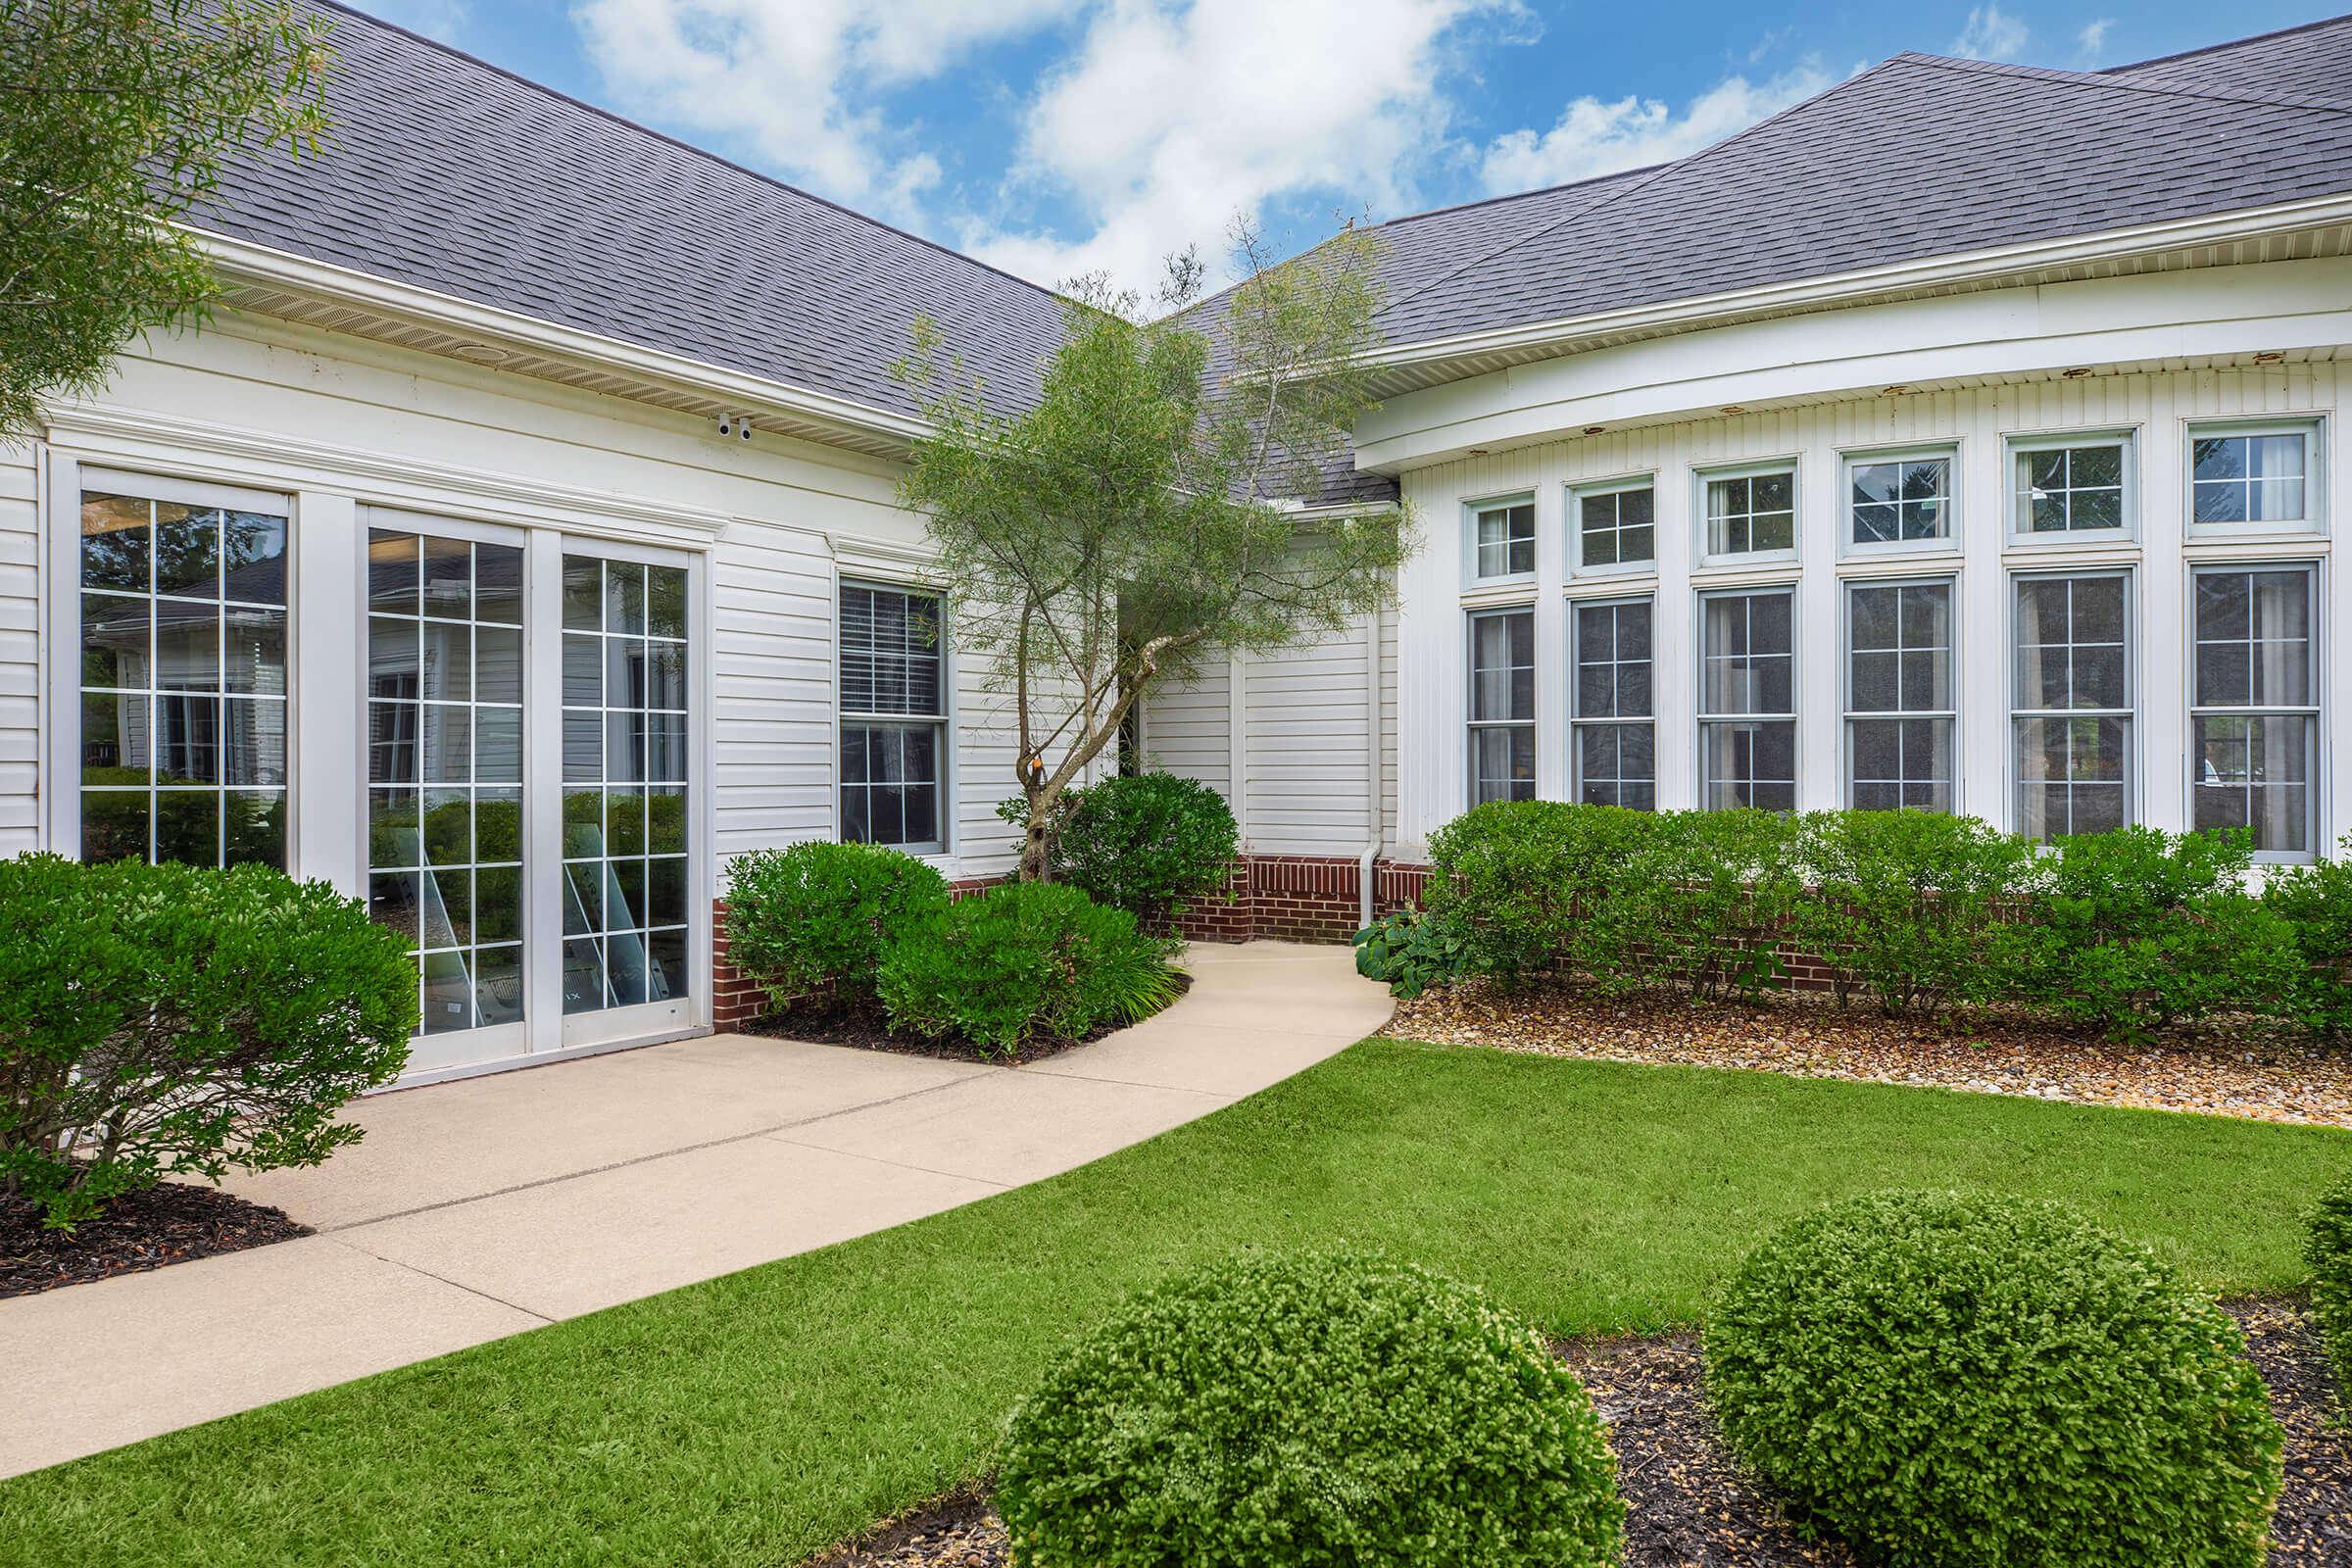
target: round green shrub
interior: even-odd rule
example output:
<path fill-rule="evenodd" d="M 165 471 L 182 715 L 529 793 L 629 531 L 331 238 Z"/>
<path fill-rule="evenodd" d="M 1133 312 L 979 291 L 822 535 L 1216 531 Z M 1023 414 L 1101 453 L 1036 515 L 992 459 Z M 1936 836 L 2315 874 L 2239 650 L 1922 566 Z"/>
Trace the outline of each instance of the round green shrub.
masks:
<path fill-rule="evenodd" d="M 980 1047 L 1010 1052 L 1032 1037 L 1074 1039 L 1101 1025 L 1135 1021 L 1159 1009 L 1175 997 L 1175 976 L 1167 965 L 1170 944 L 1141 932 L 1131 913 L 1097 905 L 1080 890 L 1061 884 L 1006 883 L 954 904 L 925 922 L 909 927 L 893 943 L 881 965 L 877 990 L 893 1028 L 907 1028 L 930 1038 L 955 1035 Z"/>
<path fill-rule="evenodd" d="M 1238 824 L 1227 803 L 1211 787 L 1168 772 L 1112 777 L 1079 791 L 1055 837 L 1056 877 L 1085 891 L 1098 902 L 1127 910 L 1151 924 L 1162 921 L 1198 901 L 1223 895 L 1239 845 Z"/>
<path fill-rule="evenodd" d="M 1200 1269 L 1137 1298 L 1077 1346 L 1013 1415 L 995 1495 L 1019 1562 L 1031 1568 L 1165 1568 L 1176 1564 L 1353 1565 L 1357 1568 L 1577 1568 L 1615 1561 L 1624 1517 L 1600 1425 L 1576 1378 L 1544 1349 L 1536 1333 L 1464 1286 L 1374 1254 L 1281 1257 L 1248 1254 Z"/>
<path fill-rule="evenodd" d="M 2310 1220 L 2304 1255 L 2313 1272 L 2312 1302 L 2323 1345 L 2346 1407 L 2352 1407 L 2352 1181 L 2336 1187 L 2321 1199 Z"/>
<path fill-rule="evenodd" d="M 298 883 L 270 867 L 248 863 L 224 870 L 129 859 L 91 865 L 36 854 L 0 861 L 0 920 L 13 934 L 0 953 L 0 1191 L 37 1205 L 47 1225 L 68 1229 L 120 1196 L 182 1174 L 218 1181 L 232 1167 L 253 1170 L 316 1164 L 362 1133 L 334 1116 L 353 1096 L 392 1081 L 405 1065 L 418 1017 L 417 974 L 404 939 L 323 882 Z"/>
<path fill-rule="evenodd" d="M 1788 1496 L 1800 1518 L 1841 1537 L 1868 1560 L 1904 1568 L 2081 1568 L 2137 1562 L 2179 1568 L 2257 1568 L 2281 1480 L 2281 1436 L 2234 1323 L 2147 1251 L 2052 1203 L 1889 1192 L 1838 1203 L 1791 1224 L 1744 1261 L 1704 1335 L 1709 1391 L 1734 1452 Z"/>
<path fill-rule="evenodd" d="M 938 915 L 950 904 L 947 883 L 936 867 L 897 850 L 863 844 L 808 842 L 738 856 L 729 865 L 725 925 L 728 961 L 760 985 L 777 1004 L 827 989 L 853 1000 L 873 993 L 885 951 L 900 934 Z"/>

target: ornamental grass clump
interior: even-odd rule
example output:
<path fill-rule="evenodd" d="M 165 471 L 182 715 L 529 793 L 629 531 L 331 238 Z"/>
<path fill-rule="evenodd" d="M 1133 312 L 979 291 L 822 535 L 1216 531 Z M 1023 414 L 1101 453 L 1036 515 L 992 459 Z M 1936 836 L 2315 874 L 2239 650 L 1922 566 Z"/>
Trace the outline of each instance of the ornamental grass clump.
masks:
<path fill-rule="evenodd" d="M 1250 1253 L 1195 1271 L 1139 1298 L 1077 1345 L 1013 1415 L 995 1496 L 1023 1568 L 1173 1568 L 1173 1564 L 1352 1565 L 1356 1568 L 1592 1568 L 1616 1561 L 1624 1514 L 1600 1425 L 1580 1384 L 1528 1326 L 1494 1307 L 1476 1291 L 1376 1253 L 1280 1257 Z"/>
<path fill-rule="evenodd" d="M 2352 1419 L 2352 1181 L 2346 1181 L 2322 1198 L 2312 1216 L 2306 1238 L 2305 1258 L 2313 1272 L 2312 1304 L 2329 1365 L 2345 1407 L 2345 1419 Z"/>
<path fill-rule="evenodd" d="M 1732 1450 L 1785 1495 L 1801 1524 L 1841 1537 L 1867 1560 L 1893 1568 L 2099 1568 L 2128 1563 L 2185 1568 L 2259 1568 L 2281 1481 L 2281 1434 L 2233 1321 L 2146 1250 L 2050 1202 L 1887 1192 L 1834 1204 L 1788 1226 L 1746 1259 L 1711 1317 L 1704 1337 L 1708 1389 Z"/>
<path fill-rule="evenodd" d="M 392 1081 L 406 1064 L 418 1016 L 417 975 L 405 939 L 322 882 L 300 883 L 258 863 L 223 870 L 130 860 L 87 865 L 44 853 L 0 861 L 0 919 L 12 936 L 0 950 L 0 1194 L 33 1204 L 49 1228 L 70 1229 L 119 1197 L 176 1175 L 219 1181 L 229 1171 L 318 1164 L 363 1132 L 335 1115 L 352 1097 Z"/>

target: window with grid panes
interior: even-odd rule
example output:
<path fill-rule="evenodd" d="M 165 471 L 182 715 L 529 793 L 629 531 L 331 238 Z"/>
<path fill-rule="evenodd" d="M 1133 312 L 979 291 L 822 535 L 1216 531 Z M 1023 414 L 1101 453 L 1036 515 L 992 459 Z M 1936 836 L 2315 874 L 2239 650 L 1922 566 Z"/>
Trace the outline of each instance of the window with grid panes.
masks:
<path fill-rule="evenodd" d="M 920 854 L 944 850 L 943 802 L 946 725 L 942 604 L 938 596 L 906 589 L 844 582 L 840 592 L 840 826 L 842 840 L 886 845 Z"/>

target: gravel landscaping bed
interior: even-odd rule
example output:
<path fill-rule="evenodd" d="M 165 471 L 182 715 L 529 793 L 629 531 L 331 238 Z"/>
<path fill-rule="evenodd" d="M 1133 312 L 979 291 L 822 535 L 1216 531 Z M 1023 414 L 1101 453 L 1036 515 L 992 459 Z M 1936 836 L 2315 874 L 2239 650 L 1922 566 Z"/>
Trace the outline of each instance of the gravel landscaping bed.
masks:
<path fill-rule="evenodd" d="M 1036 1038 L 1025 1042 L 1017 1052 L 1009 1054 L 952 1038 L 929 1039 L 909 1031 L 892 1031 L 878 1004 L 842 1007 L 828 999 L 801 1004 L 768 1014 L 742 1027 L 743 1032 L 776 1038 L 944 1059 L 1011 1064 L 1037 1061 L 1102 1038 L 1126 1025 L 1103 1025 L 1076 1038 Z M 1192 986 L 1192 976 L 1176 969 L 1170 1005 Z"/>
<path fill-rule="evenodd" d="M 1605 1421 L 1628 1509 L 1625 1568 L 1795 1568 L 1799 1565 L 1852 1565 L 1857 1559 L 1839 1544 L 1807 1540 L 1792 1527 L 1761 1489 L 1744 1479 L 1721 1445 L 1704 1405 L 1697 1335 L 1685 1334 L 1576 1341 L 1553 1347 L 1577 1372 Z M 2273 1407 L 2286 1430 L 2285 1485 L 2273 1527 L 2270 1568 L 2352 1561 L 2352 1444 L 2328 1422 L 2334 1406 L 2319 1346 L 2298 1302 L 2246 1298 L 2225 1304 L 2247 1332 L 2251 1354 L 2270 1387 Z M 966 1489 L 878 1527 L 861 1541 L 813 1560 L 807 1568 L 1004 1568 L 1007 1558 L 1004 1531 L 979 1493 Z"/>
<path fill-rule="evenodd" d="M 207 1185 L 166 1183 L 116 1200 L 104 1214 L 78 1223 L 72 1235 L 43 1228 L 32 1204 L 0 1198 L 0 1298 L 244 1250 L 312 1234 L 277 1208 L 255 1204 Z"/>
<path fill-rule="evenodd" d="M 1887 1019 L 1863 1003 L 1841 1009 L 1824 996 L 1776 996 L 1754 1003 L 1690 1004 L 1679 998 L 1646 996 L 1602 1000 L 1542 985 L 1512 994 L 1475 980 L 1400 1003 L 1385 1033 L 1393 1038 L 1593 1059 L 1757 1069 L 1795 1075 L 1930 1086 L 2100 1104 L 2189 1111 L 2352 1128 L 2352 1051 L 2325 1048 L 2297 1035 L 2237 1018 L 2178 1030 L 2144 1046 L 2128 1046 L 1993 1015 L 1943 1024 Z"/>

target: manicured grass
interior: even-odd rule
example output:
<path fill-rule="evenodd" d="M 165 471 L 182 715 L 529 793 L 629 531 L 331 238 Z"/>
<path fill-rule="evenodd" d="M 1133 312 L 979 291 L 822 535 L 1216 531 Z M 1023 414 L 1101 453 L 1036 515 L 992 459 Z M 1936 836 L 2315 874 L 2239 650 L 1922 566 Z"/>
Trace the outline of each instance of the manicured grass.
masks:
<path fill-rule="evenodd" d="M 2310 1196 L 2352 1166 L 2352 1135 L 1918 1090 L 1370 1042 L 1246 1103 L 1061 1178 L 908 1226 L 0 1485 L 0 1542 L 22 1562 L 225 1564 L 463 1561 L 795 1564 L 804 1554 L 982 1468 L 1004 1415 L 1061 1343 L 1126 1293 L 1181 1265 L 1242 1246 L 1374 1245 L 1479 1284 L 1554 1333 L 1645 1328 L 1690 1319 L 1746 1247 L 1806 1206 L 1889 1184 L 1969 1188 L 2062 1198 L 2162 1250 L 2213 1291 L 2274 1290 L 2295 1282 L 2298 1218 Z"/>

